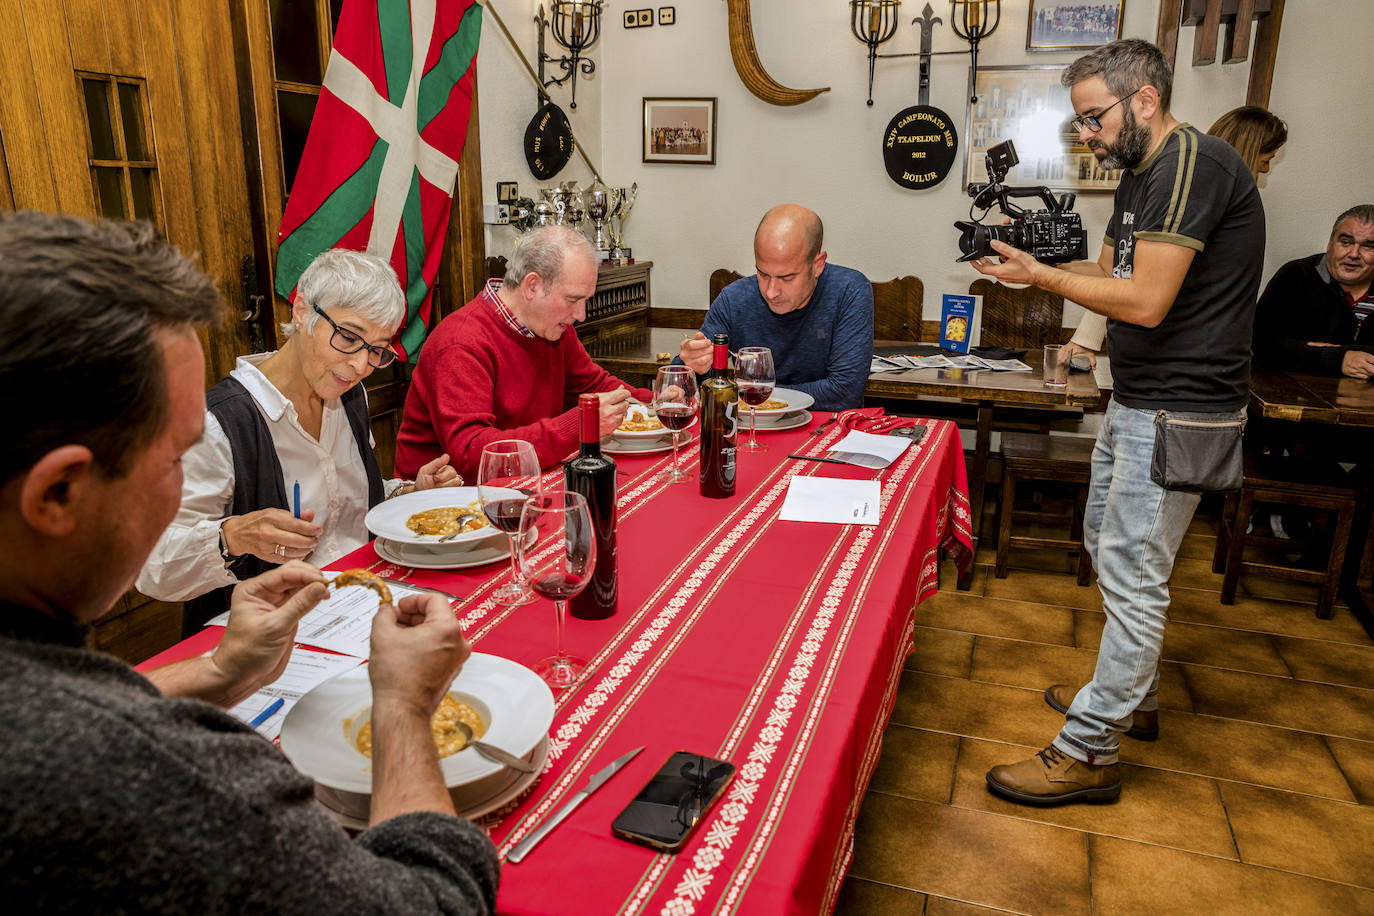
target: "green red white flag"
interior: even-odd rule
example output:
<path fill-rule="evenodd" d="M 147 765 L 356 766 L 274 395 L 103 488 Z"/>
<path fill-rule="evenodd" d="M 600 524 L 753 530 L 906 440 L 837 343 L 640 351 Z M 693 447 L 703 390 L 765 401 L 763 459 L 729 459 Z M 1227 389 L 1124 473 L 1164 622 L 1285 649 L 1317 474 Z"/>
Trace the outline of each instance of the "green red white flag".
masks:
<path fill-rule="evenodd" d="M 481 5 L 471 0 L 348 0 L 344 4 L 319 99 L 280 228 L 275 290 L 289 298 L 302 272 L 319 253 L 334 247 L 368 251 L 390 259 L 405 292 L 408 314 L 394 344 L 413 364 L 429 329 L 432 287 L 441 257 L 457 172 L 469 122 L 481 22 Z"/>

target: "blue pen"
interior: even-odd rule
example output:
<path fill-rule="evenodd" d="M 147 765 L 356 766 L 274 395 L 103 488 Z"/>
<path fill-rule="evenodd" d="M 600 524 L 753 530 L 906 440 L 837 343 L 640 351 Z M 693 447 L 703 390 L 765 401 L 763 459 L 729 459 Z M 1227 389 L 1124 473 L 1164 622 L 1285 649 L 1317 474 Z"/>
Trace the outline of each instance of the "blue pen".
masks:
<path fill-rule="evenodd" d="M 256 728 L 274 715 L 284 704 L 284 699 L 279 697 L 249 722 L 250 727 Z"/>
<path fill-rule="evenodd" d="M 293 511 L 294 517 L 298 519 L 301 517 L 300 500 L 300 486 L 299 481 L 296 481 L 294 485 L 293 498 Z"/>

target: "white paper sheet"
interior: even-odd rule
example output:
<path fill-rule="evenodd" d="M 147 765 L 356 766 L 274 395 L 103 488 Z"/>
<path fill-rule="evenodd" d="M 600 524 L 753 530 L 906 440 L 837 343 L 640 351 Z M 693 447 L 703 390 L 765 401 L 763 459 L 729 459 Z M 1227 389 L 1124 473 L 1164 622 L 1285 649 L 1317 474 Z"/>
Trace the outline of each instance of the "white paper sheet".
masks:
<path fill-rule="evenodd" d="M 877 525 L 880 519 L 880 487 L 877 481 L 798 476 L 792 478 L 779 515 L 780 520 L 850 524 Z"/>
<path fill-rule="evenodd" d="M 903 454 L 912 443 L 910 439 L 903 437 L 871 434 L 858 431 L 853 431 L 829 449 L 829 456 L 848 463 L 872 469 L 881 469 L 886 467 Z"/>
<path fill-rule="evenodd" d="M 360 664 L 359 658 L 299 648 L 294 649 L 284 672 L 274 683 L 263 688 L 241 703 L 229 710 L 231 714 L 248 724 L 278 698 L 285 700 L 283 706 L 257 727 L 258 732 L 273 741 L 277 738 L 286 714 L 298 700 L 317 685 Z"/>

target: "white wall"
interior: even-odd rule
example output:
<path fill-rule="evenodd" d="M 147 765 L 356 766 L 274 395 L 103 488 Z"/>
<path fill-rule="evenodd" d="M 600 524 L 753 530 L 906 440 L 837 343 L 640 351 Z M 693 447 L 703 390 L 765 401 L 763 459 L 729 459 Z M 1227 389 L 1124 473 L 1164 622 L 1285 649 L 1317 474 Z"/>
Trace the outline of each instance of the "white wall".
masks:
<path fill-rule="evenodd" d="M 944 292 L 963 291 L 978 275 L 953 261 L 958 253 L 952 221 L 966 215 L 969 202 L 957 181 L 963 153 L 968 70 L 967 54 L 934 58 L 930 103 L 948 112 L 959 129 L 961 149 L 955 172 L 934 189 L 907 191 L 889 180 L 882 166 L 881 134 L 892 115 L 916 101 L 917 59 L 878 61 L 873 108 L 866 107 L 866 49 L 850 35 L 847 6 L 837 0 L 752 0 L 752 18 L 760 57 L 772 77 L 791 88 L 831 87 L 831 91 L 795 108 L 769 106 L 746 91 L 730 61 L 726 4 L 720 0 L 678 0 L 674 26 L 624 30 L 620 13 L 639 4 L 609 4 L 602 39 L 592 53 L 598 73 L 579 84 L 574 128 L 611 186 L 639 182 L 640 194 L 625 234 L 637 257 L 654 260 L 654 305 L 705 308 L 709 272 L 720 265 L 750 273 L 752 231 L 765 209 L 784 200 L 804 203 L 822 214 L 830 259 L 882 280 L 910 273 L 925 280 L 927 318 Z M 1270 108 L 1289 123 L 1290 139 L 1262 186 L 1270 223 L 1265 277 L 1286 260 L 1322 249 L 1333 217 L 1348 205 L 1374 199 L 1369 150 L 1374 149 L 1374 121 L 1357 89 L 1374 30 L 1374 3 L 1292 0 L 1287 5 Z M 491 200 L 497 179 L 519 180 L 526 195 L 537 185 L 524 164 L 520 137 L 534 109 L 534 90 L 491 18 L 487 18 L 478 60 L 484 183 Z M 717 166 L 641 163 L 641 99 L 645 96 L 716 96 L 719 102 Z M 1184 28 L 1180 40 L 1173 112 L 1205 130 L 1220 113 L 1243 103 L 1250 64 L 1191 67 L 1193 28 Z M 980 64 L 1068 63 L 1075 52 L 1033 53 L 1025 51 L 1027 0 L 1003 0 L 1003 24 L 981 48 Z M 533 0 L 493 0 L 530 58 L 534 56 Z M 1150 0 L 1128 0 L 1123 35 L 1154 40 L 1158 5 Z M 1109 194 L 1078 195 L 1094 256 L 1110 209 Z M 917 51 L 920 30 L 909 23 L 924 3 L 912 0 L 901 7 L 901 25 L 882 53 Z M 945 23 L 934 28 L 934 51 L 968 48 L 948 29 L 949 5 L 932 3 Z M 508 250 L 514 231 L 496 226 L 487 231 L 490 254 Z M 557 179 L 589 178 L 577 158 Z M 567 88 L 554 88 L 553 95 L 566 109 Z M 1066 308 L 1065 324 L 1077 324 L 1078 309 Z"/>

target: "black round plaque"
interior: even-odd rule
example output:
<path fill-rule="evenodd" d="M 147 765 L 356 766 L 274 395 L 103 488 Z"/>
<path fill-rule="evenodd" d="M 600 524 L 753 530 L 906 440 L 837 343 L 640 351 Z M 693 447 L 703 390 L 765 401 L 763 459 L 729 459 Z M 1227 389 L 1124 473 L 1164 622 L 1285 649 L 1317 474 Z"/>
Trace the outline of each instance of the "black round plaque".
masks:
<path fill-rule="evenodd" d="M 937 185 L 948 175 L 954 163 L 958 145 L 957 134 L 949 116 L 940 109 L 925 104 L 906 108 L 893 117 L 883 135 L 883 154 L 886 171 L 893 181 L 906 188 L 921 189 Z"/>
<path fill-rule="evenodd" d="M 546 180 L 557 174 L 569 161 L 573 152 L 573 142 L 570 122 L 560 107 L 546 100 L 535 114 L 527 126 L 524 137 L 524 149 L 529 169 L 537 179 Z"/>

